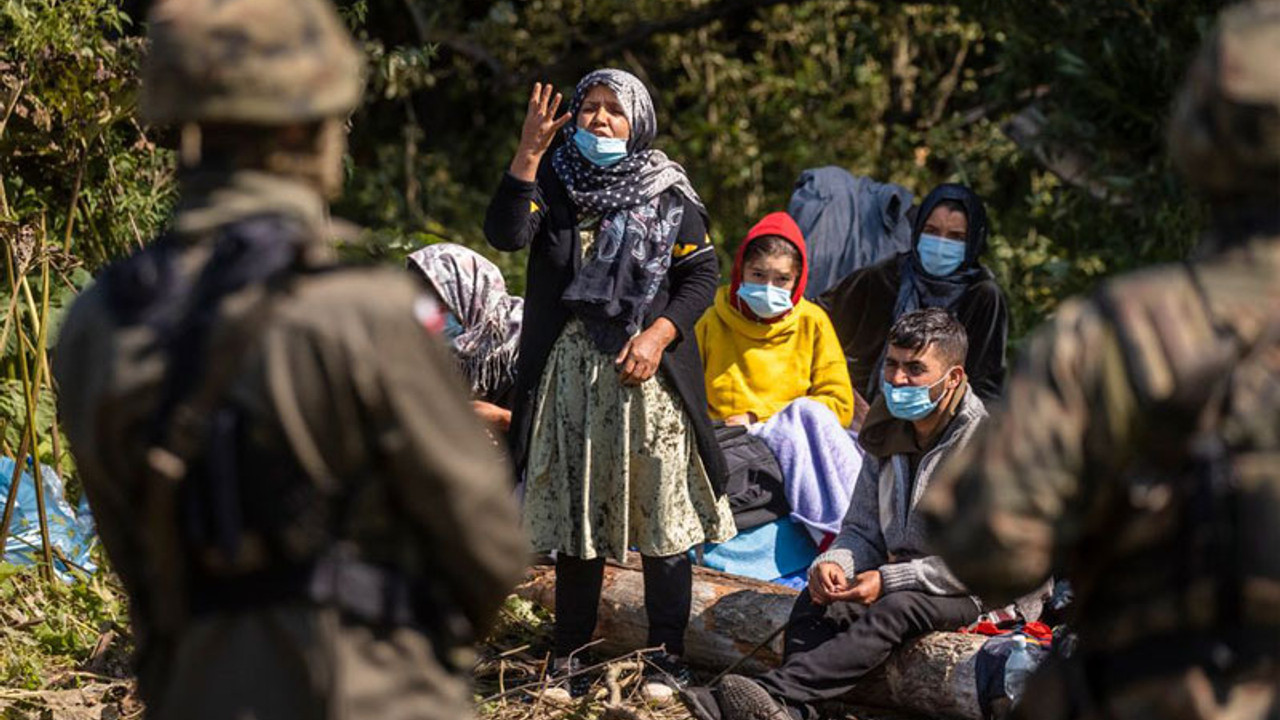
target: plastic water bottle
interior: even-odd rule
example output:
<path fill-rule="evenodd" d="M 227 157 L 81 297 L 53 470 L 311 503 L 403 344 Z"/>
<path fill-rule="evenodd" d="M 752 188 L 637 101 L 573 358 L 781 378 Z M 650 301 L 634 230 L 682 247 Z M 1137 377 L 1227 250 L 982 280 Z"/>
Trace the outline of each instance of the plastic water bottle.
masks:
<path fill-rule="evenodd" d="M 1010 700 L 1016 703 L 1023 694 L 1025 687 L 1026 681 L 1034 669 L 1036 664 L 1028 648 L 1028 639 L 1022 635 L 1017 635 L 1013 638 L 1015 644 L 1005 664 L 1004 679 L 1005 693 Z"/>

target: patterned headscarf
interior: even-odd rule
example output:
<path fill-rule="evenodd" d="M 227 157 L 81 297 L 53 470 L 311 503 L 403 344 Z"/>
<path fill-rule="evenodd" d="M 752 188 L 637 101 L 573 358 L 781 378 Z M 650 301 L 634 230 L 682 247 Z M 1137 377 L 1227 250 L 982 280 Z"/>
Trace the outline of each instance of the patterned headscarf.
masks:
<path fill-rule="evenodd" d="M 649 148 L 657 133 L 656 115 L 650 94 L 639 78 L 625 71 L 605 68 L 588 73 L 578 84 L 568 110 L 573 119 L 561 130 L 565 141 L 552 156 L 553 168 L 566 186 L 573 201 L 589 214 L 598 215 L 648 202 L 672 187 L 702 209 L 703 205 L 682 167 L 660 150 Z M 577 129 L 576 119 L 587 93 L 598 84 L 607 87 L 618 97 L 630 126 L 626 157 L 610 167 L 599 167 L 582 156 L 571 138 Z"/>
<path fill-rule="evenodd" d="M 985 253 L 988 241 L 988 222 L 984 204 L 979 196 L 967 186 L 947 182 L 937 187 L 927 195 L 918 209 L 912 232 L 912 249 L 899 255 L 900 285 L 893 316 L 895 320 L 910 312 L 923 308 L 938 307 L 955 313 L 959 302 L 973 286 L 983 281 L 994 279 L 994 275 L 980 261 L 980 256 Z M 966 255 L 961 267 L 947 277 L 939 278 L 929 275 L 924 269 L 919 257 L 918 242 L 928 218 L 939 205 L 947 201 L 956 202 L 964 206 L 967 224 Z M 866 391 L 871 398 L 878 392 L 887 346 L 881 353 L 875 370 L 869 378 Z"/>
<path fill-rule="evenodd" d="M 605 68 L 588 74 L 578 84 L 568 110 L 574 119 L 563 130 L 565 142 L 555 151 L 551 163 L 582 216 L 603 216 L 592 252 L 561 298 L 582 321 L 597 348 L 606 353 L 616 353 L 641 330 L 646 312 L 668 271 L 675 237 L 681 225 L 686 198 L 705 216 L 706 212 L 683 168 L 660 151 L 649 147 L 656 134 L 656 118 L 650 95 L 641 81 L 629 72 Z M 631 127 L 627 156 L 610 167 L 599 167 L 585 158 L 572 141 L 577 116 L 588 91 L 599 84 L 608 87 L 617 95 Z"/>
<path fill-rule="evenodd" d="M 512 385 L 523 314 L 523 299 L 508 295 L 503 275 L 494 264 L 468 248 L 450 243 L 438 243 L 416 251 L 407 258 L 408 268 L 419 270 L 465 330 L 454 341 L 454 350 L 465 376 L 470 380 L 473 397 L 494 401 Z"/>

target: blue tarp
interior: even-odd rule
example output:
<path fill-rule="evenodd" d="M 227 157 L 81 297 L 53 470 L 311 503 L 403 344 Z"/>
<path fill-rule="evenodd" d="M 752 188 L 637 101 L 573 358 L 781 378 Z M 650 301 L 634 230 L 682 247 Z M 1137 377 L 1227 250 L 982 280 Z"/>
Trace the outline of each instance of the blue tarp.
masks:
<path fill-rule="evenodd" d="M 773 581 L 806 570 L 817 553 L 817 549 L 804 526 L 788 518 L 784 518 L 741 533 L 724 544 L 709 543 L 704 546 L 702 564 L 713 569 L 762 580 Z"/>
<path fill-rule="evenodd" d="M 914 198 L 904 187 L 891 183 L 880 183 L 867 177 L 855 176 L 842 168 L 827 166 L 801 172 L 787 210 L 803 233 L 808 248 L 809 274 L 804 297 L 813 300 L 855 270 L 870 266 L 911 248 L 911 224 L 907 215 Z"/>
<path fill-rule="evenodd" d="M 91 558 L 91 551 L 96 541 L 93 519 L 87 503 L 82 500 L 78 509 L 72 507 L 66 500 L 63 482 L 51 468 L 41 466 L 50 542 L 68 560 L 80 569 L 93 573 L 98 569 Z M 18 493 L 3 557 L 5 562 L 17 565 L 35 565 L 42 562 L 42 542 L 34 481 L 29 460 L 20 477 Z M 8 495 L 15 466 L 14 459 L 0 456 L 0 512 Z M 72 580 L 68 566 L 54 554 L 54 571 L 66 583 Z"/>

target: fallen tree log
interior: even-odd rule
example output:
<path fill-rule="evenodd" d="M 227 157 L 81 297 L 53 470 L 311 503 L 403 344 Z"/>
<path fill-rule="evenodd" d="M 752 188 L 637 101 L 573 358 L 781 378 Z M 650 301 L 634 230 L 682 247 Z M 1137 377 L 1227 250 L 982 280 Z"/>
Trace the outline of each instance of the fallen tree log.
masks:
<path fill-rule="evenodd" d="M 980 720 L 973 663 L 983 637 L 956 633 L 932 633 L 909 642 L 893 654 L 881 669 L 866 678 L 848 697 L 848 702 L 922 714 L 931 717 L 947 716 L 969 720 Z M 798 592 L 786 587 L 697 567 L 694 575 L 692 616 L 686 640 L 686 659 L 697 666 L 720 670 L 734 664 L 787 619 Z M 596 637 L 602 640 L 597 647 L 603 653 L 621 654 L 645 647 L 647 628 L 643 599 L 643 577 L 639 567 L 611 563 L 607 565 Z M 550 610 L 554 608 L 554 574 L 550 566 L 535 566 L 515 593 Z M 782 642 L 781 635 L 741 666 L 740 672 L 753 675 L 781 662 Z"/>

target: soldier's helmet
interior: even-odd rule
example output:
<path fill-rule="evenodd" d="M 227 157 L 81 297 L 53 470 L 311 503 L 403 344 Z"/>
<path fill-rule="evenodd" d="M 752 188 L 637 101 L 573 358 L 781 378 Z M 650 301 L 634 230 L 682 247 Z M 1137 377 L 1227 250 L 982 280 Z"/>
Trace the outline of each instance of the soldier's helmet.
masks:
<path fill-rule="evenodd" d="M 148 17 L 150 47 L 143 62 L 140 110 L 145 120 L 153 124 L 214 122 L 261 125 L 282 125 L 348 115 L 358 104 L 363 90 L 362 59 L 351 37 L 328 0 L 156 0 Z"/>
<path fill-rule="evenodd" d="M 1194 63 L 1174 107 L 1169 136 L 1171 156 L 1189 182 L 1212 199 L 1276 199 L 1280 194 L 1280 0 L 1252 0 L 1227 9 Z"/>

